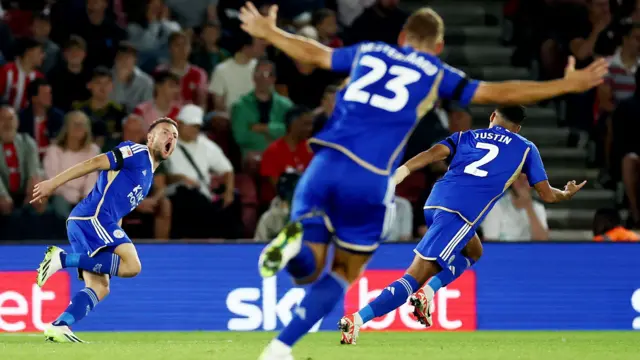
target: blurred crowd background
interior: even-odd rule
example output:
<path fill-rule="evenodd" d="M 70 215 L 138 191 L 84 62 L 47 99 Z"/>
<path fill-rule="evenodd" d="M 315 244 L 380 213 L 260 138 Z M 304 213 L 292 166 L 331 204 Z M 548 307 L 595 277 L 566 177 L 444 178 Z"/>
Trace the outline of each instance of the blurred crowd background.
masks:
<path fill-rule="evenodd" d="M 65 220 L 71 209 L 92 189 L 98 175 L 92 174 L 62 186 L 46 204 L 28 205 L 33 185 L 124 141 L 145 142 L 148 125 L 158 117 L 168 116 L 179 122 L 180 140 L 173 156 L 156 171 L 152 193 L 123 222 L 123 227 L 133 239 L 253 239 L 267 242 L 287 223 L 295 184 L 313 157 L 305 141 L 322 129 L 333 110 L 335 96 L 347 74 L 335 74 L 292 60 L 260 39 L 251 38 L 240 30 L 237 15 L 245 0 L 2 0 L 0 11 L 0 202 L 0 240 L 65 239 Z M 548 208 L 536 199 L 524 178 L 517 180 L 481 225 L 483 239 L 502 241 L 583 240 L 610 241 L 639 240 L 632 229 L 640 226 L 640 89 L 635 89 L 640 52 L 640 0 L 488 0 L 461 8 L 442 1 L 432 1 L 445 20 L 447 49 L 442 58 L 476 78 L 487 80 L 561 78 L 568 55 L 575 56 L 580 67 L 601 56 L 609 58 L 612 67 L 605 83 L 593 91 L 559 98 L 531 108 L 523 133 L 540 147 L 553 186 L 561 187 L 569 180 L 589 180 L 587 188 L 569 203 Z M 276 2 L 280 8 L 279 26 L 334 48 L 364 41 L 381 41 L 394 44 L 409 12 L 432 2 L 401 0 L 256 0 L 262 12 Z M 463 107 L 444 100 L 424 117 L 409 141 L 405 157 L 410 158 L 453 133 L 487 125 L 492 107 Z M 396 189 L 397 218 L 390 242 L 419 239 L 426 231 L 421 210 L 434 182 L 447 170 L 447 164 L 440 163 L 412 175 Z"/>

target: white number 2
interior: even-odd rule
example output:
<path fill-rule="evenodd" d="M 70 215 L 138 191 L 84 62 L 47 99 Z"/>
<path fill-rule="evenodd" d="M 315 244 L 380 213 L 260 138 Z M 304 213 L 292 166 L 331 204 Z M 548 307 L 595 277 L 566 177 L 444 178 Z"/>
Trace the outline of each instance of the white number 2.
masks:
<path fill-rule="evenodd" d="M 464 169 L 464 173 L 479 177 L 486 177 L 488 174 L 488 172 L 478 168 L 494 160 L 498 156 L 499 152 L 499 147 L 495 145 L 487 143 L 478 142 L 476 145 L 476 148 L 488 150 L 489 152 L 480 159 L 468 165 Z"/>
<path fill-rule="evenodd" d="M 405 107 L 409 99 L 409 92 L 406 86 L 416 82 L 422 77 L 419 72 L 412 69 L 396 65 L 387 68 L 386 63 L 382 60 L 369 55 L 364 55 L 360 60 L 359 64 L 373 69 L 349 85 L 346 91 L 343 99 L 347 101 L 352 101 L 370 105 L 391 112 L 397 112 Z M 394 98 L 388 98 L 362 90 L 366 87 L 380 80 L 387 73 L 396 76 L 385 84 L 385 88 L 394 94 Z"/>

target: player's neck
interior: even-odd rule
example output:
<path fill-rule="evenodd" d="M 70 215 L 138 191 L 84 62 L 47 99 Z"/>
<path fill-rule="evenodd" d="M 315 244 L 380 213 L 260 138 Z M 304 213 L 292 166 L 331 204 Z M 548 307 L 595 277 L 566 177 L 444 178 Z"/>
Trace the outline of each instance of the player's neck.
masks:
<path fill-rule="evenodd" d="M 289 134 L 285 134 L 283 137 L 283 139 L 292 151 L 296 149 L 300 141 L 292 134 L 290 132 Z"/>
<path fill-rule="evenodd" d="M 235 62 L 239 64 L 244 65 L 250 62 L 252 58 L 246 54 L 242 51 L 238 51 L 234 56 L 234 58 Z"/>

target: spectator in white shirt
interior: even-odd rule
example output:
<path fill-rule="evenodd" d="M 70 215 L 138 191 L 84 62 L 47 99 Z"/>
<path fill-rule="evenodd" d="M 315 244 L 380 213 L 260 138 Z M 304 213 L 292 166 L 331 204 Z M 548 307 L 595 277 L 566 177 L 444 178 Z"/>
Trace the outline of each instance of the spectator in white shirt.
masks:
<path fill-rule="evenodd" d="M 546 211 L 544 205 L 532 199 L 531 193 L 531 189 L 528 184 L 526 175 L 521 174 L 506 193 L 496 204 L 486 217 L 481 225 L 481 229 L 485 239 L 489 240 L 508 241 L 521 241 L 525 240 L 542 241 L 549 239 L 549 234 Z"/>
<path fill-rule="evenodd" d="M 254 90 L 253 74 L 257 63 L 257 58 L 261 57 L 265 53 L 266 45 L 265 41 L 257 38 L 252 38 L 247 35 L 241 37 L 239 50 L 235 52 L 234 56 L 224 61 L 216 67 L 211 77 L 209 87 L 209 91 L 214 97 L 215 110 L 225 112 L 230 110 L 233 104 L 241 97 Z"/>
<path fill-rule="evenodd" d="M 174 186 L 168 191 L 172 196 L 175 223 L 186 231 L 178 237 L 184 238 L 229 237 L 234 231 L 234 211 L 227 211 L 234 203 L 234 192 L 235 188 L 233 167 L 218 145 L 199 132 L 203 123 L 204 110 L 196 105 L 188 104 L 183 107 L 177 117 L 179 125 L 179 138 L 176 150 L 171 158 L 166 162 L 169 175 L 169 180 Z M 216 175 L 222 178 L 223 192 L 220 196 L 213 190 L 212 175 Z"/>

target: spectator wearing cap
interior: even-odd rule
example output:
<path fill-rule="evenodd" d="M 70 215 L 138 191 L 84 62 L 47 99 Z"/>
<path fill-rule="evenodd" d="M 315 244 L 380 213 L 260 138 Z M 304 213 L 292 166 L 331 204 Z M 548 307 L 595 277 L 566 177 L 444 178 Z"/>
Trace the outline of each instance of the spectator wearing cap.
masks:
<path fill-rule="evenodd" d="M 51 21 L 49 12 L 45 10 L 45 11 L 37 13 L 34 17 L 31 27 L 31 32 L 36 40 L 42 43 L 43 50 L 45 54 L 43 63 L 39 70 L 48 75 L 55 66 L 59 60 L 60 56 L 60 47 L 49 38 L 51 31 Z"/>
<path fill-rule="evenodd" d="M 169 36 L 173 33 L 181 30 L 180 26 L 177 22 L 170 20 L 170 12 L 168 7 L 164 4 L 162 0 L 146 0 L 146 7 L 139 18 L 131 18 L 127 27 L 127 31 L 129 36 L 129 40 L 140 53 L 139 62 L 143 68 L 155 67 L 157 63 L 153 64 L 160 54 L 166 52 L 168 43 Z"/>
<path fill-rule="evenodd" d="M 43 64 L 44 54 L 42 44 L 33 38 L 23 38 L 18 40 L 17 45 L 16 59 L 12 62 L 7 63 L 0 68 L 0 100 L 6 101 L 18 111 L 24 108 L 28 105 L 27 90 L 28 84 L 38 78 L 43 77 L 43 74 L 37 70 Z"/>
<path fill-rule="evenodd" d="M 207 22 L 203 27 L 200 34 L 199 43 L 195 50 L 191 56 L 191 63 L 200 67 L 208 74 L 212 74 L 218 64 L 219 64 L 231 57 L 231 54 L 226 50 L 219 46 L 219 42 L 221 34 L 221 28 L 217 22 Z"/>
<path fill-rule="evenodd" d="M 153 99 L 147 101 L 140 104 L 134 109 L 133 113 L 143 117 L 146 129 L 157 119 L 163 117 L 168 117 L 174 120 L 181 109 L 177 105 L 180 92 L 180 79 L 175 75 L 168 71 L 161 71 L 154 74 L 155 83 L 154 86 Z"/>
<path fill-rule="evenodd" d="M 293 105 L 289 99 L 276 93 L 274 87 L 276 77 L 274 64 L 267 60 L 260 60 L 256 66 L 253 75 L 254 90 L 243 96 L 233 105 L 231 113 L 231 124 L 234 137 L 243 154 L 251 152 L 263 152 L 272 142 L 285 134 L 285 116 L 287 112 Z"/>
<path fill-rule="evenodd" d="M 114 66 L 112 70 L 113 74 L 113 90 L 110 96 L 110 100 L 118 104 L 122 104 L 126 112 L 131 112 L 140 104 L 153 98 L 153 79 L 136 66 L 137 58 L 137 50 L 131 43 L 124 41 L 119 44 Z"/>
<path fill-rule="evenodd" d="M 107 144 L 112 143 L 108 140 L 119 138 L 121 131 L 121 121 L 126 115 L 121 105 L 109 100 L 113 88 L 112 75 L 110 70 L 104 67 L 97 67 L 93 72 L 91 80 L 87 85 L 91 93 L 91 97 L 87 100 L 83 102 L 76 102 L 72 105 L 74 109 L 83 111 L 92 121 L 92 129 L 96 142 L 101 148 Z"/>
<path fill-rule="evenodd" d="M 285 173 L 281 174 L 276 185 L 276 195 L 271 202 L 269 208 L 260 218 L 254 236 L 254 240 L 261 242 L 269 241 L 277 236 L 289 221 L 291 204 L 295 188 L 300 176 L 299 174 L 294 172 L 290 173 Z"/>
<path fill-rule="evenodd" d="M 274 186 L 282 173 L 290 172 L 302 173 L 307 167 L 312 159 L 313 155 L 307 143 L 307 140 L 311 134 L 313 126 L 313 117 L 311 111 L 304 107 L 296 106 L 289 110 L 285 116 L 286 134 L 270 144 L 264 152 L 260 164 L 260 176 L 268 181 L 262 181 L 261 192 L 261 202 L 270 201 L 274 195 Z"/>
<path fill-rule="evenodd" d="M 63 61 L 59 62 L 55 69 L 48 76 L 52 89 L 54 106 L 65 112 L 71 110 L 73 102 L 86 100 L 91 96 L 87 84 L 91 78 L 91 73 L 84 63 L 86 55 L 86 42 L 80 37 L 76 35 L 72 35 L 65 43 L 63 49 Z"/>
<path fill-rule="evenodd" d="M 18 132 L 28 134 L 34 138 L 39 149 L 41 155 L 43 155 L 50 143 L 50 139 L 57 137 L 58 133 L 62 127 L 64 122 L 64 112 L 52 106 L 52 89 L 45 79 L 39 78 L 30 83 L 27 89 L 27 94 L 29 101 L 29 106 L 21 111 L 19 114 L 20 123 Z"/>
<path fill-rule="evenodd" d="M 187 104 L 194 104 L 204 108 L 207 101 L 207 90 L 206 90 L 208 79 L 207 74 L 199 67 L 189 63 L 189 59 L 191 52 L 191 45 L 189 36 L 184 32 L 174 32 L 169 37 L 169 63 L 158 66 L 155 71 L 157 72 L 164 71 L 168 71 L 174 74 L 180 78 L 181 90 L 179 100 L 179 106 Z"/>
<path fill-rule="evenodd" d="M 57 137 L 47 149 L 43 160 L 43 164 L 46 177 L 50 179 L 69 168 L 98 155 L 101 150 L 93 142 L 90 120 L 82 111 L 71 111 L 64 117 L 64 125 Z M 72 208 L 90 193 L 98 178 L 98 174 L 94 172 L 68 182 L 57 188 L 50 200 L 56 214 L 62 219 L 66 220 Z"/>
<path fill-rule="evenodd" d="M 224 112 L 229 111 L 237 100 L 254 89 L 254 83 L 253 78 L 258 58 L 264 55 L 266 44 L 264 40 L 253 38 L 246 34 L 238 38 L 239 47 L 232 57 L 218 65 L 213 72 L 209 86 L 209 91 L 214 97 L 215 110 Z"/>
<path fill-rule="evenodd" d="M 636 233 L 627 229 L 622 225 L 622 221 L 620 215 L 616 209 L 603 208 L 597 210 L 594 216 L 593 225 L 594 241 L 599 242 L 623 242 L 640 241 L 640 236 Z"/>
<path fill-rule="evenodd" d="M 179 137 L 176 150 L 170 159 L 166 162 L 169 175 L 170 183 L 177 185 L 173 189 L 172 203 L 175 210 L 174 223 L 179 224 L 183 232 L 176 236 L 190 238 L 204 238 L 209 237 L 239 235 L 238 223 L 241 219 L 230 219 L 226 209 L 233 205 L 235 185 L 233 168 L 230 162 L 218 145 L 213 142 L 200 132 L 203 122 L 204 113 L 203 109 L 195 105 L 190 104 L 183 107 L 177 117 L 179 128 Z M 218 195 L 213 188 L 212 174 L 222 177 L 222 194 Z"/>

